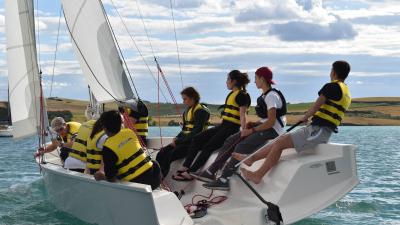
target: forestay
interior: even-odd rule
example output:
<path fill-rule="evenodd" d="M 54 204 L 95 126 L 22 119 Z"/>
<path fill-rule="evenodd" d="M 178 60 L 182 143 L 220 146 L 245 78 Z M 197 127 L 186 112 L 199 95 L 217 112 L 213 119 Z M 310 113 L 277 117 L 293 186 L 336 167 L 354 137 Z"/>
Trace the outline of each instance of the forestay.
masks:
<path fill-rule="evenodd" d="M 103 12 L 101 2 L 96 0 L 62 0 L 66 21 L 69 28 L 73 45 L 77 56 L 86 79 L 91 89 L 97 100 L 101 103 L 117 100 L 125 100 L 134 98 L 134 96 L 125 72 L 110 30 Z"/>
<path fill-rule="evenodd" d="M 5 0 L 5 21 L 7 44 L 7 50 L 9 89 L 10 104 L 12 116 L 13 130 L 13 137 L 18 138 L 24 137 L 38 133 L 38 126 L 40 119 L 40 78 L 37 60 L 36 49 L 34 16 L 33 3 L 31 0 Z"/>

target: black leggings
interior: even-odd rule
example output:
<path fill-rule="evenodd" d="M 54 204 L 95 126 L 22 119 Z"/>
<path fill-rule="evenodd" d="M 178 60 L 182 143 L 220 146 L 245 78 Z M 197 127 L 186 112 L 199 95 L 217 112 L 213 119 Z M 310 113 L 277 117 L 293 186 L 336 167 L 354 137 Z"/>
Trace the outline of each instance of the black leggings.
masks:
<path fill-rule="evenodd" d="M 194 172 L 203 167 L 213 152 L 221 147 L 226 139 L 233 134 L 239 131 L 240 125 L 227 121 L 223 121 L 222 124 L 202 132 L 193 137 L 188 153 L 183 166 L 189 168 L 188 172 Z M 196 159 L 196 157 L 199 152 L 200 153 Z"/>
<path fill-rule="evenodd" d="M 184 143 L 180 144 L 175 147 L 168 145 L 162 148 L 161 148 L 156 157 L 157 162 L 160 164 L 161 170 L 163 177 L 166 177 L 170 169 L 170 165 L 173 161 L 184 158 L 187 156 L 188 150 L 190 146 L 190 142 L 188 143 Z"/>
<path fill-rule="evenodd" d="M 159 187 L 161 182 L 161 177 L 160 168 L 157 162 L 153 160 L 152 159 L 153 164 L 152 168 L 149 169 L 137 177 L 131 180 L 131 182 L 146 184 L 151 185 L 151 186 L 153 190 Z"/>

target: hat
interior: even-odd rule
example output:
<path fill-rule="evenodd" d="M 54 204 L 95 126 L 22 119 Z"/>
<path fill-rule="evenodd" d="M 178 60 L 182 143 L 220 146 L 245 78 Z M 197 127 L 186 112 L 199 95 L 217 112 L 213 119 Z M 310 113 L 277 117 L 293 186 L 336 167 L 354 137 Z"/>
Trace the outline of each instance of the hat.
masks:
<path fill-rule="evenodd" d="M 51 122 L 51 128 L 55 131 L 57 131 L 64 126 L 65 122 L 65 120 L 61 117 L 55 117 Z"/>
<path fill-rule="evenodd" d="M 271 84 L 275 84 L 275 82 L 271 79 L 273 78 L 273 74 L 271 70 L 267 67 L 261 67 L 256 70 L 255 74 L 260 77 L 263 77 L 267 83 Z"/>
<path fill-rule="evenodd" d="M 124 112 L 125 110 L 130 111 L 128 112 L 129 114 L 131 110 L 132 111 L 137 111 L 138 109 L 137 105 L 137 101 L 133 100 L 128 100 L 124 102 L 118 102 L 118 107 L 120 111 Z"/>

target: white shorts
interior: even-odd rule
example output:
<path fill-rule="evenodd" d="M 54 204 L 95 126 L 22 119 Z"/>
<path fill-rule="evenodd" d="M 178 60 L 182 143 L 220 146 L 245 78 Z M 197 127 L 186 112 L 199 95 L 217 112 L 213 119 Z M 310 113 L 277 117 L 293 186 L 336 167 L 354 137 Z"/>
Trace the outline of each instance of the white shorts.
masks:
<path fill-rule="evenodd" d="M 314 148 L 316 145 L 328 142 L 333 132 L 330 128 L 326 127 L 322 127 L 314 125 L 309 125 L 307 126 L 299 129 L 291 133 L 290 134 L 291 137 L 293 142 L 294 147 L 298 153 L 299 152 L 309 149 Z"/>
<path fill-rule="evenodd" d="M 85 169 L 86 167 L 86 163 L 82 161 L 69 156 L 70 157 L 67 157 L 64 163 L 64 168 L 67 169 Z"/>

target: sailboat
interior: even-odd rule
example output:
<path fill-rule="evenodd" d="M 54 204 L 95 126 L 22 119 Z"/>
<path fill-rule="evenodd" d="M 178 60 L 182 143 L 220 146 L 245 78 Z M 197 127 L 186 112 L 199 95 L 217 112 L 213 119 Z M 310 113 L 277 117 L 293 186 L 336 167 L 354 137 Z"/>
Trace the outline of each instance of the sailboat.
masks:
<path fill-rule="evenodd" d="M 236 225 L 290 224 L 312 215 L 334 203 L 354 188 L 358 183 L 355 153 L 357 146 L 331 143 L 320 145 L 299 155 L 292 149 L 285 152 L 279 164 L 265 176 L 261 183 L 253 187 L 252 192 L 238 176 L 231 177 L 231 189 L 229 193 L 218 191 L 213 192 L 214 196 L 226 195 L 227 200 L 208 209 L 208 215 L 194 220 L 183 206 L 191 203 L 197 195 L 211 196 L 209 190 L 203 188 L 199 182 L 186 183 L 174 183 L 169 176 L 163 181 L 168 184 L 170 190 L 160 188 L 152 191 L 150 186 L 139 183 L 95 181 L 92 176 L 64 169 L 58 155 L 51 153 L 35 158 L 40 166 L 49 200 L 57 208 L 89 223 L 104 224 L 177 225 Z M 76 54 L 91 90 L 99 103 L 135 98 L 126 75 L 101 2 L 97 0 L 62 0 L 67 25 Z M 46 110 L 40 88 L 40 75 L 37 64 L 32 0 L 5 0 L 8 63 L 10 78 L 10 98 L 13 110 L 14 137 L 20 137 L 35 134 L 44 139 L 43 131 L 49 124 L 43 116 Z M 153 138 L 148 140 L 148 149 L 158 149 L 162 146 L 171 142 L 173 138 Z M 216 158 L 213 154 L 206 167 Z M 253 165 L 250 169 L 258 168 L 260 162 Z M 174 162 L 172 169 L 176 168 L 179 162 Z M 153 157 L 158 151 L 153 151 Z M 174 190 L 180 191 L 175 195 Z"/>
<path fill-rule="evenodd" d="M 8 89 L 8 93 L 7 110 L 7 120 L 5 122 L 7 123 L 3 123 L 3 121 L 0 121 L 0 137 L 12 137 L 12 123 L 11 119 L 10 104 L 9 91 Z"/>

